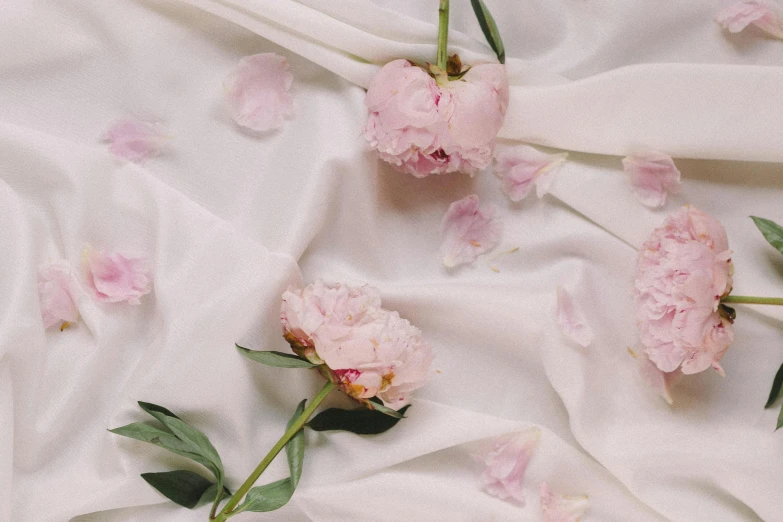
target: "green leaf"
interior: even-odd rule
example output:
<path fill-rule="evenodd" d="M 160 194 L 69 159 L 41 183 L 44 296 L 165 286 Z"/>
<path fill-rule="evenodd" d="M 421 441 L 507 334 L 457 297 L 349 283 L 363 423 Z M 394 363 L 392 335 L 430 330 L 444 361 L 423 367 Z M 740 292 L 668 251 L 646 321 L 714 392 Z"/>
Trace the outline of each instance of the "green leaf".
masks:
<path fill-rule="evenodd" d="M 160 415 L 167 417 L 173 417 L 179 419 L 179 417 L 169 410 L 161 406 L 150 403 L 138 401 L 139 406 L 146 412 L 153 416 L 159 420 L 161 420 Z"/>
<path fill-rule="evenodd" d="M 404 417 L 402 410 L 398 411 L 392 409 L 385 406 L 380 399 L 374 397 L 370 399 L 370 403 L 369 407 L 376 411 L 380 412 L 388 416 L 398 419 L 400 419 Z"/>
<path fill-rule="evenodd" d="M 783 228 L 772 221 L 754 216 L 750 216 L 767 241 L 780 252 L 783 253 Z"/>
<path fill-rule="evenodd" d="M 217 451 L 206 436 L 202 432 L 191 427 L 179 419 L 174 417 L 167 417 L 164 423 L 178 439 L 185 443 L 189 451 L 202 457 L 209 463 L 204 465 L 213 472 L 218 479 L 222 478 L 224 474 L 222 462 Z"/>
<path fill-rule="evenodd" d="M 782 427 L 783 427 L 783 405 L 781 405 L 781 409 L 778 417 L 776 429 L 775 431 L 776 431 Z"/>
<path fill-rule="evenodd" d="M 191 471 L 183 470 L 165 472 L 140 474 L 145 481 L 162 494 L 177 504 L 188 508 L 192 508 L 196 506 L 208 490 L 212 487 L 217 487 L 212 482 Z M 214 490 L 212 497 L 214 499 Z"/>
<path fill-rule="evenodd" d="M 237 508 L 237 512 L 245 511 L 258 512 L 264 512 L 273 511 L 281 508 L 289 501 L 293 494 L 294 490 L 290 477 L 262 486 L 255 487 L 249 490 L 243 503 Z"/>
<path fill-rule="evenodd" d="M 199 500 L 198 505 L 214 502 L 217 494 L 217 484 L 212 484 L 203 494 Z M 223 493 L 220 498 L 226 497 L 230 497 L 232 494 L 229 489 L 224 487 L 223 489 Z"/>
<path fill-rule="evenodd" d="M 772 386 L 767 403 L 765 404 L 765 408 L 771 407 L 774 403 L 780 396 L 781 389 L 783 386 L 783 364 L 782 364 L 776 374 L 774 378 Z"/>
<path fill-rule="evenodd" d="M 305 437 L 304 428 L 297 432 L 287 444 L 285 448 L 290 471 L 290 478 L 292 485 L 292 489 L 295 489 L 298 484 L 302 471 L 305 446 Z M 287 429 L 301 416 L 305 408 L 306 400 L 302 400 L 299 404 L 294 414 L 287 424 Z"/>
<path fill-rule="evenodd" d="M 505 63 L 505 52 L 504 45 L 500 36 L 495 20 L 482 0 L 471 0 L 472 7 L 477 18 L 480 26 L 490 46 L 495 52 L 501 65 Z"/>
<path fill-rule="evenodd" d="M 335 408 L 330 408 L 318 414 L 306 425 L 316 431 L 325 431 L 338 430 L 347 431 L 361 435 L 380 434 L 390 429 L 398 423 L 400 419 L 390 416 L 378 411 L 361 408 L 350 410 Z M 403 415 L 411 405 L 406 405 L 398 411 Z"/>
<path fill-rule="evenodd" d="M 273 351 L 255 351 L 244 348 L 236 344 L 237 348 L 243 355 L 252 360 L 270 366 L 284 368 L 313 368 L 319 366 L 295 355 Z"/>

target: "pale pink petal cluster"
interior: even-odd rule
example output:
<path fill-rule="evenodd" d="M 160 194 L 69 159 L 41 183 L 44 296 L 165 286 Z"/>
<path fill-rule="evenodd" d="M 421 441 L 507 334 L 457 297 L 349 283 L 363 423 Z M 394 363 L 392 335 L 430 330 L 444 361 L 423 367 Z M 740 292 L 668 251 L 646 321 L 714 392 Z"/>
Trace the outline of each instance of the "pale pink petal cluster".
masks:
<path fill-rule="evenodd" d="M 562 286 L 558 286 L 557 291 L 557 311 L 556 316 L 558 324 L 561 330 L 567 337 L 581 346 L 586 347 L 590 345 L 594 338 L 594 334 L 586 319 L 583 310 L 573 300 L 571 296 Z"/>
<path fill-rule="evenodd" d="M 501 178 L 503 190 L 512 201 L 517 202 L 525 198 L 535 185 L 537 197 L 541 198 L 548 193 L 557 171 L 567 158 L 568 153 L 548 154 L 526 145 L 520 145 L 503 149 L 496 154 L 494 171 L 497 176 Z"/>
<path fill-rule="evenodd" d="M 649 151 L 641 153 L 633 154 L 622 159 L 624 169 L 628 176 L 628 183 L 639 201 L 646 206 L 656 208 L 665 205 L 669 193 L 676 193 L 681 185 L 681 175 L 670 156 L 656 151 Z"/>
<path fill-rule="evenodd" d="M 572 496 L 558 495 L 553 492 L 547 482 L 541 482 L 539 489 L 539 493 L 543 522 L 578 522 L 589 506 L 589 501 L 587 496 Z"/>
<path fill-rule="evenodd" d="M 509 93 L 508 82 L 504 66 L 497 64 L 484 64 L 471 67 L 459 80 L 449 81 L 442 74 L 440 83 L 423 68 L 401 59 L 387 63 L 370 82 L 365 102 L 369 114 L 364 133 L 371 147 L 377 150 L 381 158 L 401 171 L 420 177 L 451 172 L 475 173 L 487 167 L 491 161 L 497 134 L 503 122 L 508 104 Z"/>
<path fill-rule="evenodd" d="M 96 301 L 105 302 L 120 302 L 125 301 L 131 304 L 140 304 L 140 297 L 149 293 L 151 288 L 150 271 L 146 259 L 142 257 L 131 257 L 115 252 L 106 252 L 87 247 L 83 253 L 83 268 L 86 285 Z"/>
<path fill-rule="evenodd" d="M 108 142 L 109 150 L 116 156 L 132 162 L 139 162 L 150 157 L 158 155 L 169 138 L 161 126 L 129 117 L 116 120 L 102 136 L 103 141 Z"/>
<path fill-rule="evenodd" d="M 722 373 L 719 363 L 733 339 L 732 321 L 719 312 L 720 299 L 731 291 L 733 267 L 725 229 L 716 219 L 691 206 L 685 206 L 670 214 L 662 225 L 653 231 L 640 250 L 635 288 L 635 297 L 641 342 L 649 359 L 663 372 L 673 372 L 679 368 L 685 374 L 693 374 L 711 367 Z"/>
<path fill-rule="evenodd" d="M 781 20 L 781 8 L 774 2 L 767 0 L 743 0 L 727 7 L 719 12 L 715 17 L 717 22 L 731 33 L 737 33 L 742 31 L 750 25 L 754 25 L 763 31 L 777 38 L 783 39 L 783 24 Z"/>
<path fill-rule="evenodd" d="M 300 289 L 291 288 L 282 295 L 281 320 L 284 335 L 295 352 L 318 364 L 327 364 L 330 377 L 350 396 L 363 401 L 377 396 L 387 406 L 398 409 L 410 401 L 411 392 L 425 384 L 431 376 L 430 366 L 434 358 L 430 346 L 422 339 L 420 330 L 394 312 L 382 308 L 378 291 L 370 286 L 353 286 L 345 284 L 328 284 L 318 281 Z"/>
<path fill-rule="evenodd" d="M 285 119 L 293 114 L 293 103 L 289 91 L 293 82 L 293 76 L 285 58 L 274 53 L 262 53 L 242 58 L 224 80 L 224 97 L 229 113 L 234 121 L 241 126 L 260 132 L 281 128 Z"/>
<path fill-rule="evenodd" d="M 540 439 L 540 430 L 533 428 L 527 430 L 498 438 L 493 445 L 493 450 L 482 459 L 485 467 L 480 478 L 485 490 L 490 494 L 501 499 L 512 499 L 524 506 L 523 482 L 526 469 Z"/>
<path fill-rule="evenodd" d="M 70 265 L 67 261 L 61 260 L 43 264 L 39 267 L 38 280 L 38 287 L 43 324 L 45 328 L 61 323 L 72 323 L 77 321 L 79 316 L 74 293 L 74 283 Z"/>
<path fill-rule="evenodd" d="M 649 389 L 654 392 L 662 398 L 671 406 L 674 401 L 671 393 L 673 387 L 677 384 L 684 374 L 679 370 L 672 372 L 663 372 L 650 360 L 644 352 L 638 353 L 629 348 L 629 353 L 637 360 L 639 376 Z"/>
<path fill-rule="evenodd" d="M 481 209 L 478 195 L 470 195 L 465 198 L 452 203 L 443 218 L 441 225 L 441 233 L 443 241 L 441 247 L 444 265 L 450 268 L 461 264 L 472 263 L 477 256 L 488 251 L 496 246 L 502 235 L 503 223 L 497 216 L 497 209 L 490 204 Z"/>

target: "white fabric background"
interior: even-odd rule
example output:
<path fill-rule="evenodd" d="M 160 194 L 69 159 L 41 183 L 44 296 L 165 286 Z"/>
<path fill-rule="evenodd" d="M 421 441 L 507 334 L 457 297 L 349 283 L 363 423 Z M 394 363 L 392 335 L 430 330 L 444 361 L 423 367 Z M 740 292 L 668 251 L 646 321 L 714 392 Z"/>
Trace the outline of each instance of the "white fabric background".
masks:
<path fill-rule="evenodd" d="M 523 140 L 573 151 L 550 197 L 510 205 L 489 171 L 472 179 L 455 175 L 419 180 L 393 172 L 369 153 L 360 133 L 364 118 L 363 89 L 380 64 L 393 58 L 433 59 L 437 1 L 213 0 L 9 0 L 0 9 L 0 310 L 0 520 L 54 522 L 204 521 L 208 510 L 189 511 L 170 504 L 137 476 L 189 465 L 159 449 L 111 435 L 106 429 L 144 418 L 134 401 L 163 403 L 208 434 L 226 462 L 230 487 L 236 488 L 276 439 L 297 402 L 316 393 L 320 378 L 310 372 L 265 368 L 239 357 L 234 341 L 259 349 L 285 349 L 277 320 L 279 295 L 287 285 L 319 278 L 368 282 L 381 288 L 385 304 L 415 322 L 432 342 L 441 374 L 418 393 L 408 419 L 381 437 L 310 433 L 303 479 L 291 503 L 278 513 L 242 515 L 238 520 L 488 521 L 539 520 L 536 487 L 544 479 L 558 492 L 591 496 L 587 521 L 781 521 L 783 441 L 773 430 L 777 411 L 761 409 L 781 355 L 779 312 L 739 306 L 735 343 L 724 360 L 725 379 L 709 372 L 682 381 L 671 408 L 641 385 L 625 348 L 637 342 L 630 297 L 636 247 L 669 210 L 689 201 L 725 223 L 734 253 L 736 294 L 782 295 L 783 263 L 746 216 L 759 215 L 782 222 L 783 44 L 751 32 L 727 37 L 711 19 L 724 1 L 488 0 L 506 42 L 513 92 L 502 143 Z M 81 322 L 63 332 L 42 329 L 36 286 L 36 267 L 49 258 L 66 258 L 76 265 L 85 245 L 147 254 L 154 264 L 154 290 L 138 307 L 79 300 Z M 293 67 L 295 117 L 277 132 L 255 137 L 235 128 L 222 107 L 221 80 L 241 56 L 270 50 L 284 55 Z M 497 274 L 484 262 L 450 272 L 440 266 L 438 224 L 449 203 L 474 192 L 502 208 L 506 229 L 500 251 L 520 246 L 520 251 L 496 259 Z M 481 493 L 473 454 L 486 450 L 493 436 L 538 425 L 544 436 L 526 477 L 528 504 L 522 508 Z M 685 188 L 662 212 L 643 209 L 626 188 L 618 157 L 645 145 L 679 157 Z M 120 164 L 96 140 L 111 121 L 126 114 L 163 122 L 174 137 L 163 155 L 140 166 Z M 586 310 L 597 340 L 586 350 L 561 337 L 552 319 L 556 284 L 563 284 Z M 452 4 L 452 44 L 466 62 L 492 59 L 467 1 Z M 284 476 L 284 463 L 274 462 L 268 480 Z"/>

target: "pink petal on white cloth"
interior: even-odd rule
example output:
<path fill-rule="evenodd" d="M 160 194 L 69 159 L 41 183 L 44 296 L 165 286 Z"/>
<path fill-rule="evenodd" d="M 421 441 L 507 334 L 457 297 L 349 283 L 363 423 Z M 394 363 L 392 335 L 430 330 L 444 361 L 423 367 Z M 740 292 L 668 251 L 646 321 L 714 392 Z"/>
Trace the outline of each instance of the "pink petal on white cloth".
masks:
<path fill-rule="evenodd" d="M 666 401 L 669 405 L 673 405 L 673 398 L 671 394 L 672 387 L 682 378 L 683 373 L 677 369 L 673 372 L 664 372 L 657 367 L 647 356 L 642 350 L 635 351 L 629 348 L 629 353 L 638 361 L 638 372 L 643 381 L 649 388 Z"/>
<path fill-rule="evenodd" d="M 137 162 L 159 154 L 165 142 L 169 139 L 162 128 L 156 125 L 133 118 L 128 117 L 117 120 L 103 135 L 102 140 L 109 143 L 109 150 L 116 156 L 133 162 Z"/>
<path fill-rule="evenodd" d="M 285 118 L 293 115 L 293 105 L 289 90 L 293 82 L 293 76 L 285 58 L 274 53 L 262 53 L 242 58 L 224 81 L 224 93 L 228 111 L 235 122 L 241 126 L 260 132 L 281 128 Z"/>
<path fill-rule="evenodd" d="M 558 286 L 557 291 L 557 321 L 563 333 L 573 341 L 582 346 L 587 348 L 594 339 L 594 333 L 587 323 L 586 318 L 582 310 L 573 300 L 571 296 L 562 286 Z"/>
<path fill-rule="evenodd" d="M 578 522 L 589 506 L 588 496 L 573 496 L 555 495 L 547 482 L 542 482 L 539 488 L 539 492 L 542 515 L 544 522 Z"/>
<path fill-rule="evenodd" d="M 131 304 L 140 304 L 140 297 L 150 292 L 149 266 L 146 259 L 141 257 L 131 257 L 115 252 L 97 251 L 88 246 L 83 253 L 83 265 L 86 283 L 95 300 L 103 302 L 118 302 L 125 301 Z"/>
<path fill-rule="evenodd" d="M 751 24 L 777 38 L 783 39 L 783 25 L 781 21 L 781 11 L 779 6 L 771 1 L 763 0 L 745 0 L 736 3 L 718 12 L 715 18 L 720 25 L 732 33 L 739 33 Z"/>
<path fill-rule="evenodd" d="M 681 185 L 681 175 L 670 156 L 656 151 L 648 151 L 643 153 L 633 154 L 622 159 L 622 163 L 625 171 L 628 175 L 628 182 L 639 201 L 646 206 L 653 208 L 662 207 L 666 202 L 668 193 L 676 193 Z"/>
<path fill-rule="evenodd" d="M 74 299 L 73 282 L 70 265 L 67 261 L 62 260 L 43 264 L 39 268 L 39 281 L 38 286 L 42 317 L 45 329 L 61 322 L 68 323 L 77 322 L 79 315 Z"/>
<path fill-rule="evenodd" d="M 480 459 L 486 466 L 482 473 L 480 479 L 488 493 L 501 499 L 511 498 L 523 505 L 525 501 L 523 491 L 523 485 L 524 475 L 530 459 L 538 444 L 540 437 L 540 429 L 532 428 L 518 433 L 501 437 L 495 440 L 492 451 L 487 456 Z"/>
<path fill-rule="evenodd" d="M 568 153 L 547 154 L 527 145 L 521 145 L 502 150 L 496 154 L 494 173 L 502 179 L 502 189 L 512 201 L 517 202 L 526 197 L 533 185 L 536 186 L 537 197 L 540 198 L 548 192 L 554 179 L 554 175 L 567 158 Z"/>
<path fill-rule="evenodd" d="M 442 221 L 441 232 L 443 239 L 441 250 L 444 265 L 450 268 L 461 264 L 472 263 L 478 255 L 488 251 L 496 246 L 502 234 L 503 224 L 496 216 L 497 212 L 494 206 L 488 205 L 484 208 L 480 208 L 478 195 L 470 195 L 451 204 Z"/>

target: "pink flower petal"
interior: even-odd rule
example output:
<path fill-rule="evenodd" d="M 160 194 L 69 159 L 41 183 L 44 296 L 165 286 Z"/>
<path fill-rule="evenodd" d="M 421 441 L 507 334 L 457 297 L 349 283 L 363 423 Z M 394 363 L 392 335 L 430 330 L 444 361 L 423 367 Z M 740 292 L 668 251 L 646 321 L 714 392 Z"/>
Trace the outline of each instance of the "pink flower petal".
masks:
<path fill-rule="evenodd" d="M 681 371 L 677 370 L 670 372 L 664 372 L 657 367 L 647 356 L 642 350 L 638 352 L 629 349 L 629 353 L 638 361 L 638 372 L 643 382 L 654 392 L 666 401 L 669 405 L 673 405 L 673 398 L 671 394 L 672 388 L 679 382 L 683 375 Z"/>
<path fill-rule="evenodd" d="M 763 31 L 777 38 L 783 39 L 783 26 L 781 22 L 780 7 L 771 1 L 765 0 L 742 0 L 720 11 L 715 18 L 720 25 L 732 33 L 740 32 L 750 25 L 754 25 Z"/>
<path fill-rule="evenodd" d="M 494 443 L 492 451 L 482 459 L 485 467 L 480 478 L 485 490 L 490 494 L 501 499 L 512 499 L 524 506 L 523 481 L 524 475 L 530 459 L 538 444 L 540 437 L 540 429 L 532 428 L 522 432 L 498 438 Z"/>
<path fill-rule="evenodd" d="M 139 162 L 160 153 L 163 146 L 168 139 L 161 127 L 133 118 L 127 117 L 116 121 L 102 136 L 103 141 L 109 142 L 109 150 L 116 156 L 134 162 Z"/>
<path fill-rule="evenodd" d="M 628 176 L 628 182 L 639 201 L 646 206 L 653 208 L 662 207 L 666 202 L 668 193 L 677 193 L 681 184 L 681 176 L 671 157 L 662 153 L 654 151 L 650 151 L 643 153 L 630 155 L 622 160 L 624 169 Z"/>
<path fill-rule="evenodd" d="M 503 226 L 502 222 L 496 218 L 497 211 L 491 204 L 483 209 L 479 207 L 479 199 L 477 195 L 470 195 L 451 204 L 444 217 L 441 226 L 441 232 L 443 239 L 441 250 L 444 265 L 450 268 L 461 264 L 472 263 L 478 255 L 488 251 L 496 246 L 502 234 Z"/>
<path fill-rule="evenodd" d="M 73 285 L 73 278 L 71 274 L 70 264 L 66 261 L 62 260 L 41 265 L 39 269 L 39 281 L 38 286 L 42 317 L 45 329 L 61 322 L 68 323 L 77 322 L 79 315 L 78 310 L 75 304 Z"/>
<path fill-rule="evenodd" d="M 581 308 L 575 303 L 570 295 L 562 286 L 558 286 L 557 291 L 557 320 L 562 332 L 573 341 L 584 347 L 589 346 L 594 337 L 594 333 L 588 324 Z"/>
<path fill-rule="evenodd" d="M 542 514 L 544 522 L 578 522 L 589 506 L 588 496 L 573 496 L 555 495 L 546 481 L 540 484 L 539 492 Z"/>
<path fill-rule="evenodd" d="M 83 265 L 87 287 L 97 301 L 108 302 L 117 302 L 126 301 L 131 304 L 140 304 L 140 297 L 150 292 L 149 268 L 146 259 L 139 257 L 128 257 L 119 253 L 108 253 L 101 251 L 97 251 L 88 246 L 83 253 Z"/>
<path fill-rule="evenodd" d="M 507 148 L 497 153 L 495 157 L 495 174 L 502 179 L 504 191 L 512 201 L 517 202 L 525 198 L 534 184 L 539 199 L 548 192 L 554 178 L 554 175 L 567 158 L 568 153 L 547 154 L 527 145 L 521 145 L 515 147 Z"/>
<path fill-rule="evenodd" d="M 285 118 L 293 115 L 293 105 L 289 90 L 293 81 L 293 76 L 285 58 L 273 53 L 262 53 L 242 58 L 234 69 L 229 73 L 224 82 L 225 100 L 230 114 L 234 121 L 241 126 L 260 132 L 280 128 Z"/>

